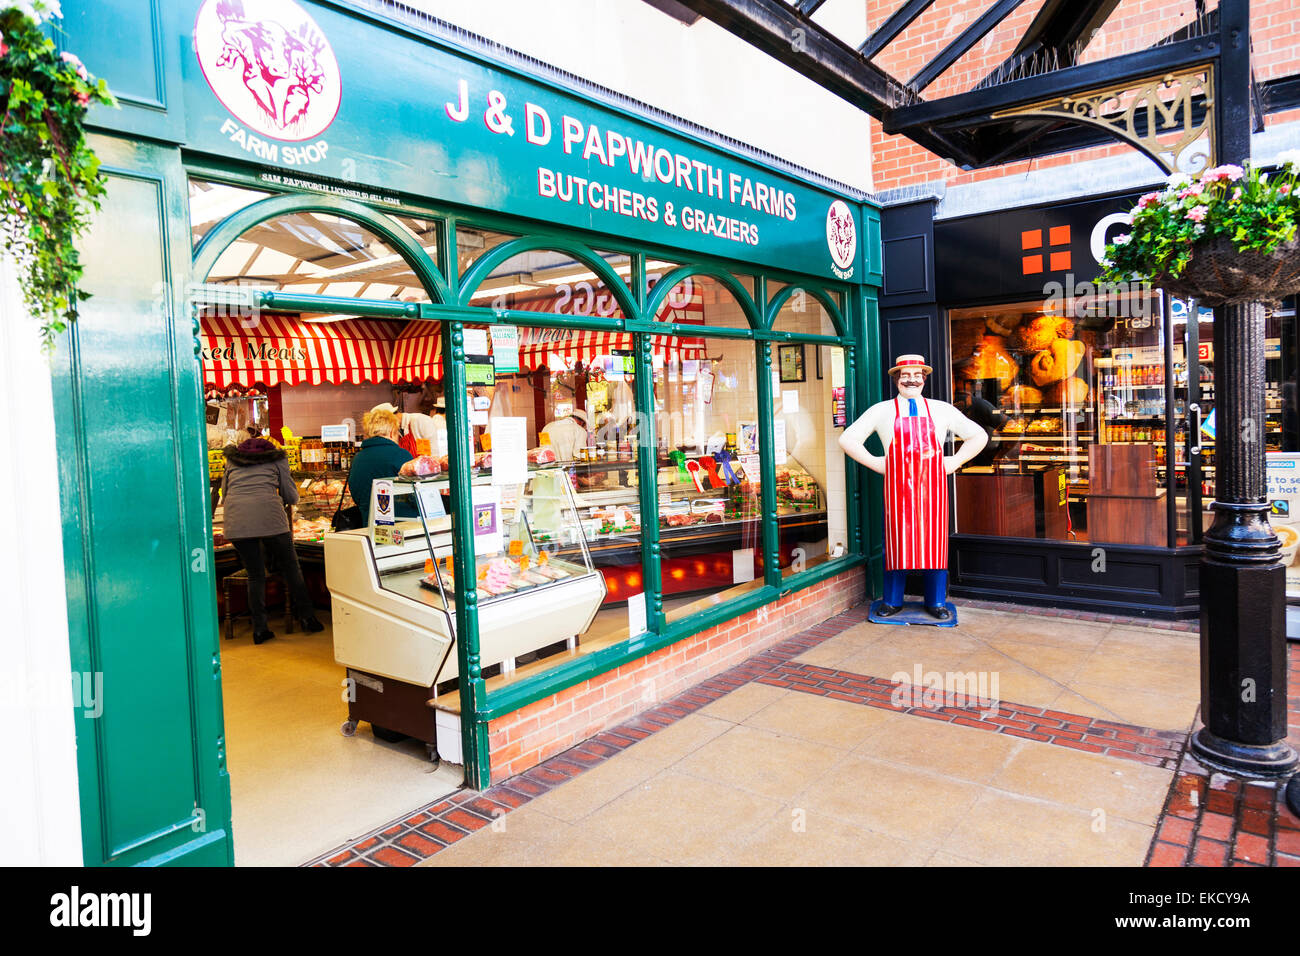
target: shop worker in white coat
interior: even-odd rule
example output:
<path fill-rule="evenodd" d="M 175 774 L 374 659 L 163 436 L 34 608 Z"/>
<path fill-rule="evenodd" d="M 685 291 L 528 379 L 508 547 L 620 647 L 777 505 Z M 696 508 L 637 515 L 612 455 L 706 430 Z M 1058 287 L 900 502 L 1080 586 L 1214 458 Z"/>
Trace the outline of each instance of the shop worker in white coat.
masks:
<path fill-rule="evenodd" d="M 541 431 L 546 435 L 559 461 L 566 462 L 576 460 L 578 449 L 588 446 L 587 425 L 587 412 L 582 409 L 574 409 L 570 415 L 550 422 Z"/>
<path fill-rule="evenodd" d="M 942 623 L 953 617 L 947 606 L 948 476 L 981 452 L 988 440 L 984 429 L 949 403 L 921 396 L 930 368 L 921 355 L 901 355 L 889 373 L 895 382 L 897 397 L 874 405 L 844 431 L 838 442 L 848 456 L 885 477 L 885 550 L 884 595 L 873 616 L 890 617 L 902 610 L 906 571 L 923 571 L 926 612 Z M 864 444 L 872 433 L 878 437 L 884 449 L 883 457 L 869 453 Z M 943 456 L 943 444 L 950 433 L 963 441 L 952 456 Z"/>

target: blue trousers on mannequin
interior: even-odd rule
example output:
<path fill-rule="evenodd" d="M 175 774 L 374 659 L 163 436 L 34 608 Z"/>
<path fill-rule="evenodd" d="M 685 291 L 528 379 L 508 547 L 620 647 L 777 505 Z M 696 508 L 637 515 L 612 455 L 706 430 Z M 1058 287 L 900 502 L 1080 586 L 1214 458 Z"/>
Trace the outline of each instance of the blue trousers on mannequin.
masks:
<path fill-rule="evenodd" d="M 924 599 L 926 607 L 940 607 L 946 603 L 947 593 L 947 574 L 946 570 L 923 570 L 915 572 L 924 575 Z M 883 602 L 893 607 L 903 606 L 905 581 L 908 570 L 903 570 L 886 570 L 883 574 Z"/>

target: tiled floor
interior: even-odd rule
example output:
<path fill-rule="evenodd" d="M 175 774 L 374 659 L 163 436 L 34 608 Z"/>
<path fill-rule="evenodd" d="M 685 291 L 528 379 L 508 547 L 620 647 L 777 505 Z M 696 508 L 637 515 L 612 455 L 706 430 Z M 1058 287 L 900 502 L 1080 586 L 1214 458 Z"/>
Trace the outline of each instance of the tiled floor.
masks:
<path fill-rule="evenodd" d="M 1194 816 L 1186 834 L 1167 823 L 1171 793 L 1198 703 L 1197 635 L 1190 632 L 1110 621 L 1083 621 L 964 606 L 954 630 L 868 624 L 861 607 L 815 627 L 674 699 L 480 795 L 464 791 L 319 860 L 329 865 L 810 864 L 931 865 L 1143 865 L 1156 847 L 1185 835 L 1184 856 L 1204 861 L 1231 852 L 1260 856 L 1249 814 L 1239 836 L 1223 838 L 1223 821 Z M 1280 817 L 1268 863 L 1285 864 L 1292 835 Z M 1241 813 L 1257 811 L 1263 798 L 1253 788 L 1233 798 Z"/>
<path fill-rule="evenodd" d="M 273 617 L 276 639 L 254 646 L 248 620 L 238 622 L 233 640 L 222 640 L 223 698 L 237 866 L 297 865 L 318 855 L 322 849 L 356 838 L 413 807 L 422 806 L 455 791 L 463 781 L 463 769 L 449 764 L 434 771 L 422 744 L 410 740 L 391 744 L 374 739 L 366 724 L 352 739 L 341 736 L 340 727 L 348 713 L 342 694 L 342 670 L 333 658 L 332 632 L 285 634 Z M 328 613 L 319 614 L 328 625 Z"/>

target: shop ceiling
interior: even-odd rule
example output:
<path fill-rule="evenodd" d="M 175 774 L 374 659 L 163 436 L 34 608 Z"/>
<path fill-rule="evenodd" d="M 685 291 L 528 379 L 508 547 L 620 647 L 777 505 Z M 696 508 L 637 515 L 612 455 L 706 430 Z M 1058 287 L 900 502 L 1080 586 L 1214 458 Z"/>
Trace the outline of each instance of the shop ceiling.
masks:
<path fill-rule="evenodd" d="M 1151 37 L 1147 47 L 1099 61 L 1088 45 L 1113 15 L 1126 12 L 1122 0 L 1045 0 L 1006 58 L 967 90 L 927 99 L 924 93 L 1023 5 L 1025 0 L 986 1 L 960 32 L 906 79 L 893 76 L 878 63 L 890 60 L 891 47 L 929 10 L 958 12 L 958 4 L 927 0 L 894 0 L 881 6 L 893 10 L 869 36 L 844 38 L 813 18 L 827 0 L 673 0 L 678 5 L 706 17 L 879 120 L 886 134 L 900 134 L 964 169 L 981 168 L 1126 139 L 1169 170 L 1178 164 L 1156 155 L 1153 138 L 1175 128 L 1159 110 L 1127 110 L 1136 97 L 1146 95 L 1167 105 L 1185 94 L 1156 87 L 1167 77 L 1186 79 L 1187 114 L 1178 119 L 1180 129 L 1210 133 L 1207 105 L 1216 77 L 1205 74 L 1198 83 L 1195 72 L 1220 61 L 1220 9 L 1207 9 L 1205 0 L 1189 0 L 1192 21 L 1174 33 Z M 1251 85 L 1251 127 L 1262 131 L 1264 114 L 1300 106 L 1300 73 Z M 1105 93 L 1095 117 L 1082 122 L 1061 105 L 1082 103 Z M 1240 0 L 1221 0 L 1227 25 L 1249 22 Z"/>

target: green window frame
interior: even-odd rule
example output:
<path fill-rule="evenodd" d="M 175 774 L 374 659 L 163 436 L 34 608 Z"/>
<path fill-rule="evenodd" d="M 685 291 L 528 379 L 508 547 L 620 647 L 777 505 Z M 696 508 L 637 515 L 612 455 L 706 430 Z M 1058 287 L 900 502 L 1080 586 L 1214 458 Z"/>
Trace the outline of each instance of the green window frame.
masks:
<path fill-rule="evenodd" d="M 512 324 L 633 333 L 635 346 L 635 395 L 638 411 L 653 409 L 652 335 L 701 335 L 700 325 L 656 321 L 654 317 L 672 287 L 687 277 L 712 277 L 736 297 L 750 325 L 748 329 L 702 327 L 707 336 L 750 340 L 756 348 L 758 408 L 772 408 L 772 344 L 796 343 L 844 348 L 847 416 L 850 421 L 880 395 L 881 384 L 860 373 L 877 348 L 874 287 L 831 283 L 736 262 L 685 255 L 682 251 L 627 243 L 626 239 L 545 228 L 496 216 L 468 215 L 412 203 L 380 207 L 341 197 L 284 190 L 250 204 L 212 228 L 193 251 L 195 278 L 205 277 L 226 245 L 259 222 L 291 212 L 322 211 L 352 219 L 390 242 L 424 284 L 432 304 L 397 303 L 274 292 L 256 293 L 254 304 L 269 311 L 306 310 L 446 323 L 449 343 L 446 384 L 448 415 L 465 419 L 464 325 Z M 849 545 L 847 554 L 784 578 L 776 559 L 779 546 L 776 520 L 763 520 L 764 577 L 762 586 L 677 621 L 664 620 L 658 523 L 643 525 L 641 562 L 647 609 L 646 632 L 489 692 L 481 675 L 476 594 L 457 594 L 457 621 L 462 735 L 467 784 L 480 790 L 491 784 L 487 728 L 492 720 L 865 563 L 877 578 L 880 558 L 862 505 L 874 496 L 870 478 L 849 467 L 845 492 Z M 625 318 L 540 313 L 470 305 L 472 295 L 497 266 L 524 251 L 562 251 L 591 269 L 615 298 Z M 457 429 L 449 446 L 458 589 L 474 576 L 464 562 L 472 552 L 468 435 Z M 774 321 L 784 303 L 800 288 L 826 309 L 839 335 L 827 336 L 773 330 Z M 462 276 L 458 273 L 457 234 L 461 229 L 487 227 L 517 234 L 474 261 Z M 657 510 L 654 414 L 647 415 L 652 434 L 638 444 L 638 481 L 643 515 Z M 765 516 L 776 513 L 772 416 L 760 416 L 762 508 Z M 438 219 L 445 224 L 436 263 L 389 214 Z M 190 163 L 188 175 L 276 192 L 246 172 Z M 612 248 L 632 257 L 628 283 L 594 250 Z M 646 262 L 654 258 L 678 262 L 650 289 L 646 283 Z M 753 276 L 753 295 L 735 275 Z M 769 301 L 768 282 L 786 285 Z"/>

